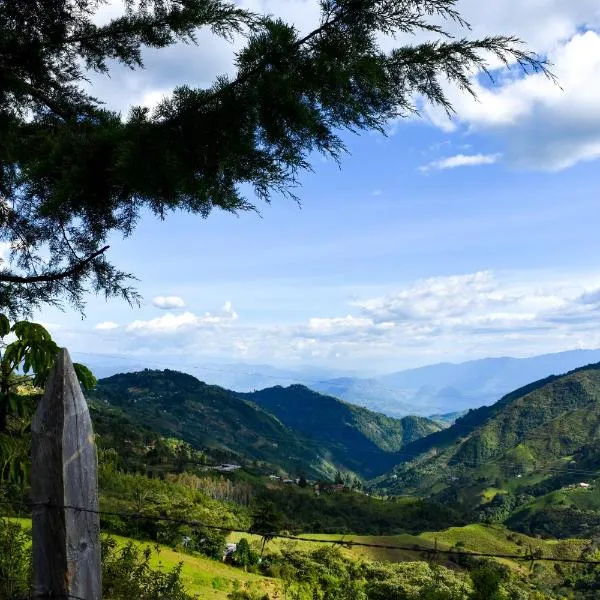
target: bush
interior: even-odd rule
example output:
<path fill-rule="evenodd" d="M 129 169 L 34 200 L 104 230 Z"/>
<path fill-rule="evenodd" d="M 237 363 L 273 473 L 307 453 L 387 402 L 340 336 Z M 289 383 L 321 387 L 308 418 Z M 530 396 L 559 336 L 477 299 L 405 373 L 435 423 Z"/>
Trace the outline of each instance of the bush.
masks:
<path fill-rule="evenodd" d="M 268 594 L 263 594 L 256 592 L 252 592 L 245 590 L 235 590 L 227 595 L 228 600 L 270 600 Z"/>
<path fill-rule="evenodd" d="M 0 518 L 0 597 L 4 600 L 24 600 L 29 597 L 29 583 L 31 579 L 31 535 L 16 523 Z"/>
<path fill-rule="evenodd" d="M 231 555 L 230 560 L 233 565 L 246 568 L 256 566 L 259 562 L 259 554 L 252 550 L 246 538 L 242 538 L 237 544 L 236 549 Z"/>
<path fill-rule="evenodd" d="M 104 600 L 194 600 L 193 596 L 187 594 L 184 590 L 181 578 L 181 563 L 170 571 L 166 572 L 155 570 L 150 567 L 149 562 L 153 552 L 148 545 L 143 549 L 131 541 L 119 550 L 114 539 L 109 537 L 102 540 L 102 560 L 103 594 Z"/>

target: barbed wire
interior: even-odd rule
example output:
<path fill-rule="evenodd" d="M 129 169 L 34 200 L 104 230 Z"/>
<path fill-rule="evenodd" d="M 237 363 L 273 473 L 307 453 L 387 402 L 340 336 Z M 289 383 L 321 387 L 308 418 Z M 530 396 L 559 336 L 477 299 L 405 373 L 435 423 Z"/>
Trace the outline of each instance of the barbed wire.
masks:
<path fill-rule="evenodd" d="M 468 551 L 461 549 L 441 549 L 436 546 L 432 547 L 421 546 L 417 544 L 405 545 L 385 544 L 370 542 L 364 542 L 351 539 L 331 539 L 325 540 L 313 537 L 301 536 L 277 532 L 261 531 L 246 529 L 241 529 L 231 526 L 210 524 L 203 521 L 164 516 L 148 515 L 141 513 L 100 510 L 70 505 L 62 505 L 46 502 L 28 503 L 31 508 L 41 507 L 53 510 L 70 510 L 105 516 L 114 516 L 126 519 L 137 520 L 147 520 L 153 522 L 167 522 L 197 528 L 202 528 L 237 534 L 254 535 L 271 539 L 282 539 L 299 542 L 306 542 L 327 545 L 332 544 L 348 548 L 357 547 L 391 550 L 430 555 L 444 555 L 477 558 L 490 558 L 530 562 L 544 561 L 548 562 L 593 565 L 600 565 L 600 560 L 593 560 L 582 558 L 554 557 L 544 555 L 531 549 L 528 554 L 516 554 L 485 552 Z"/>

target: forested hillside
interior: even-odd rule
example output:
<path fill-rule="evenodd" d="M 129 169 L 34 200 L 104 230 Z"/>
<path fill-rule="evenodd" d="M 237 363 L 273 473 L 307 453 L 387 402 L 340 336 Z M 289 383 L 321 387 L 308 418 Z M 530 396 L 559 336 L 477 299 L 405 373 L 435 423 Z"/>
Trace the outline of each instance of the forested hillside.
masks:
<path fill-rule="evenodd" d="M 301 434 L 318 441 L 320 447 L 327 451 L 334 462 L 351 465 L 358 472 L 364 475 L 375 474 L 379 470 L 393 463 L 389 453 L 398 451 L 407 444 L 439 430 L 440 426 L 432 421 L 422 417 L 411 416 L 395 419 L 340 400 L 331 396 L 320 394 L 300 385 L 286 387 L 276 386 L 242 396 L 274 415 L 285 424 Z"/>
<path fill-rule="evenodd" d="M 600 499 L 593 484 L 600 473 L 600 364 L 593 364 L 562 376 L 555 376 L 533 383 L 506 396 L 493 406 L 471 411 L 450 427 L 407 446 L 398 456 L 400 463 L 391 474 L 377 481 L 377 488 L 390 492 L 422 494 L 469 507 L 482 519 L 508 520 L 514 526 L 531 533 L 551 533 L 555 535 L 581 535 L 600 528 Z M 544 510 L 544 519 L 539 517 L 539 510 Z"/>
<path fill-rule="evenodd" d="M 301 386 L 274 388 L 253 394 L 238 394 L 217 386 L 204 384 L 192 376 L 174 371 L 145 370 L 137 373 L 119 374 L 99 381 L 95 390 L 89 394 L 90 399 L 108 406 L 122 409 L 136 424 L 151 428 L 164 435 L 179 438 L 218 460 L 260 463 L 264 469 L 280 470 L 294 477 L 301 475 L 333 477 L 337 471 L 347 471 L 365 477 L 377 476 L 390 469 L 395 463 L 394 453 L 405 444 L 440 428 L 437 424 L 423 418 L 413 417 L 397 420 L 315 393 Z"/>
<path fill-rule="evenodd" d="M 164 435 L 179 438 L 197 449 L 227 455 L 233 460 L 258 461 L 295 473 L 306 472 L 312 475 L 328 473 L 335 473 L 336 467 L 329 465 L 321 455 L 319 448 L 309 440 L 302 438 L 271 415 L 235 394 L 217 386 L 206 385 L 192 376 L 174 371 L 145 370 L 137 373 L 121 374 L 100 380 L 90 398 L 123 409 L 132 420 Z"/>

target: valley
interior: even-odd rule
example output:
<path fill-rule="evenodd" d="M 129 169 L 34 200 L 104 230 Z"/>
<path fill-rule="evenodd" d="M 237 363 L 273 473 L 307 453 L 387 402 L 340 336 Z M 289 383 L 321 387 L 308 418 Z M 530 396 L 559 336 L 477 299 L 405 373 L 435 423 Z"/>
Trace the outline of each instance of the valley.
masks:
<path fill-rule="evenodd" d="M 491 405 L 461 413 L 393 418 L 298 385 L 279 386 L 243 393 L 204 383 L 192 376 L 172 370 L 147 370 L 104 377 L 87 396 L 99 450 L 101 526 L 108 548 L 107 574 L 129 561 L 143 563 L 147 547 L 146 578 L 167 576 L 182 593 L 217 599 L 331 598 L 400 599 L 409 587 L 422 598 L 441 585 L 451 599 L 475 599 L 483 580 L 493 580 L 500 598 L 547 600 L 592 598 L 598 569 L 593 563 L 600 550 L 600 364 L 591 364 L 562 375 L 552 375 L 514 390 Z M 22 500 L 28 486 L 24 479 L 20 487 L 4 487 L 1 500 L 8 523 L 29 527 Z M 324 568 L 336 575 L 327 583 L 317 574 Z M 230 558 L 223 559 L 227 545 L 234 549 Z"/>

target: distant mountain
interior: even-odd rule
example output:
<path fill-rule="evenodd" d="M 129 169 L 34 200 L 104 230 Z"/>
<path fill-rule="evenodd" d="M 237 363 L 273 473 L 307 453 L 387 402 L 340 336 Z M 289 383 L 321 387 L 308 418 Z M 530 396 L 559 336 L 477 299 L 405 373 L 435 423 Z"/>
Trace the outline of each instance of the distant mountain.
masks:
<path fill-rule="evenodd" d="M 351 373 L 311 367 L 292 369 L 242 363 L 176 361 L 171 357 L 155 356 L 151 359 L 88 353 L 74 353 L 74 359 L 89 366 L 98 378 L 107 377 L 118 373 L 139 371 L 145 368 L 162 368 L 172 367 L 210 383 L 227 389 L 245 393 L 276 386 L 304 385 L 318 392 L 397 418 L 410 414 L 424 416 L 457 412 L 491 404 L 512 390 L 552 374 L 564 373 L 580 366 L 600 361 L 600 350 L 576 350 L 527 358 L 488 358 L 461 363 L 441 363 L 375 377 L 358 377 Z"/>
<path fill-rule="evenodd" d="M 395 419 L 342 401 L 333 397 L 320 394 L 301 385 L 294 385 L 286 388 L 278 386 L 243 395 L 247 399 L 274 415 L 283 423 L 302 435 L 318 441 L 321 448 L 326 449 L 333 462 L 349 464 L 355 471 L 365 474 L 376 472 L 390 464 L 390 453 L 400 450 L 406 444 L 440 430 L 440 426 L 427 418 L 411 416 Z"/>
<path fill-rule="evenodd" d="M 438 429 L 437 425 L 427 419 L 410 418 L 400 421 L 323 396 L 301 386 L 274 388 L 253 394 L 242 394 L 203 383 L 191 375 L 169 370 L 145 370 L 140 372 L 114 375 L 99 381 L 96 389 L 88 395 L 98 403 L 120 408 L 135 422 L 162 434 L 184 440 L 199 450 L 208 450 L 207 454 L 224 453 L 237 456 L 241 461 L 258 461 L 297 475 L 303 472 L 311 476 L 332 476 L 337 469 L 371 477 L 387 471 L 395 462 L 394 452 L 404 444 Z M 311 427 L 306 414 L 298 407 L 295 420 L 291 415 L 296 402 L 309 406 L 314 423 Z"/>
<path fill-rule="evenodd" d="M 436 423 L 440 425 L 444 428 L 453 425 L 457 419 L 463 416 L 469 411 L 464 410 L 463 411 L 459 411 L 442 414 L 437 414 L 429 415 L 429 419 Z"/>
<path fill-rule="evenodd" d="M 188 359 L 178 360 L 171 356 L 133 357 L 127 355 L 73 352 L 73 359 L 88 366 L 98 378 L 104 378 L 121 373 L 141 371 L 145 369 L 159 369 L 172 368 L 178 371 L 190 374 L 202 381 L 239 392 L 249 392 L 277 385 L 286 386 L 300 383 L 307 385 L 329 378 L 347 376 L 357 377 L 356 373 L 347 371 L 305 366 L 294 369 L 280 368 L 264 364 L 236 363 L 195 361 L 190 363 Z"/>
<path fill-rule="evenodd" d="M 323 394 L 334 396 L 359 406 L 397 418 L 410 414 L 416 414 L 425 415 L 425 411 L 419 411 L 413 403 L 411 390 L 394 389 L 383 384 L 376 378 L 362 379 L 364 378 L 343 377 L 309 383 L 305 384 L 312 389 Z"/>
<path fill-rule="evenodd" d="M 566 519 L 563 509 L 572 508 L 573 502 L 569 498 L 569 485 L 592 485 L 600 475 L 600 362 L 576 369 L 562 376 L 551 376 L 515 390 L 493 405 L 470 411 L 448 428 L 407 445 L 398 454 L 399 465 L 390 474 L 376 481 L 377 487 L 388 492 L 399 493 L 416 493 L 479 508 L 485 514 L 502 514 L 513 526 L 529 532 L 536 532 L 544 519 L 538 519 L 538 509 L 544 509 L 545 531 L 557 535 L 583 535 L 585 522 L 597 522 L 600 532 L 600 497 L 598 493 L 586 497 L 583 511 Z M 562 489 L 559 503 L 553 503 L 553 494 Z"/>
<path fill-rule="evenodd" d="M 331 394 L 350 402 L 397 417 L 408 414 L 427 415 L 438 413 L 442 414 L 465 410 L 491 404 L 512 390 L 549 375 L 563 373 L 584 365 L 600 361 L 600 350 L 575 350 L 526 358 L 488 358 L 460 363 L 441 363 L 367 379 L 350 378 L 327 380 L 310 385 L 314 390 Z"/>

